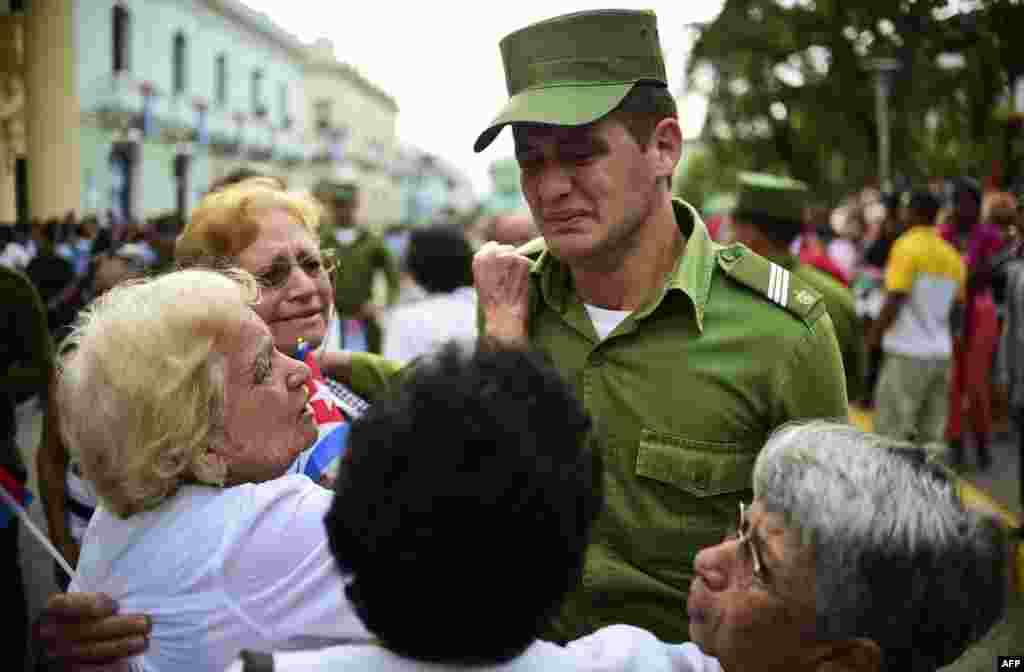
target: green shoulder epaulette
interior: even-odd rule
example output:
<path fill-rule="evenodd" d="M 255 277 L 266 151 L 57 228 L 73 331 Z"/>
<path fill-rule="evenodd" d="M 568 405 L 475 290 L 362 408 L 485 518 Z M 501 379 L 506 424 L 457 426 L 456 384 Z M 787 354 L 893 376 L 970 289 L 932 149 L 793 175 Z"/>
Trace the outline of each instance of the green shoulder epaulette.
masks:
<path fill-rule="evenodd" d="M 731 277 L 769 299 L 774 303 L 794 314 L 810 325 L 826 311 L 826 306 L 820 293 L 787 269 L 766 259 L 739 245 L 733 245 L 721 249 L 718 254 L 718 261 L 721 268 Z"/>
<path fill-rule="evenodd" d="M 543 237 L 539 236 L 535 238 L 517 248 L 517 252 L 522 255 L 535 260 L 542 252 L 546 250 L 546 243 Z"/>

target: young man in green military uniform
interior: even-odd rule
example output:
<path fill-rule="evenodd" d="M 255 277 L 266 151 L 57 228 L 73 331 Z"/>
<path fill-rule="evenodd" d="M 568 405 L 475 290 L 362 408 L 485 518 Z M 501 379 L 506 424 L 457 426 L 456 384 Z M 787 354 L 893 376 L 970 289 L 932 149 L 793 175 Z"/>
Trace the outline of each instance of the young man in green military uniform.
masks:
<path fill-rule="evenodd" d="M 365 329 L 367 350 L 372 353 L 381 352 L 382 334 L 377 307 L 372 300 L 373 284 L 377 272 L 382 271 L 386 274 L 388 289 L 387 302 L 390 306 L 397 301 L 400 290 L 400 273 L 386 243 L 380 236 L 357 225 L 355 215 L 358 205 L 358 188 L 352 183 L 322 180 L 314 187 L 313 195 L 324 204 L 328 217 L 327 226 L 321 228 L 321 249 L 333 251 L 336 261 L 333 277 L 336 307 L 342 324 L 342 348 L 352 348 L 352 341 L 346 342 L 347 321 L 355 320 Z"/>
<path fill-rule="evenodd" d="M 594 416 L 604 443 L 606 511 L 595 527 L 583 579 L 545 635 L 563 642 L 619 621 L 647 628 L 668 642 L 688 639 L 686 604 L 696 551 L 722 537 L 740 500 L 750 499 L 750 472 L 758 451 L 771 430 L 792 418 L 848 417 L 842 362 L 833 327 L 819 293 L 794 274 L 739 245 L 723 247 L 714 243 L 693 207 L 672 199 L 669 181 L 681 156 L 682 137 L 673 99 L 668 91 L 654 13 L 642 11 L 596 11 L 572 14 L 531 25 L 500 41 L 511 100 L 475 142 L 477 152 L 486 148 L 505 125 L 512 125 L 523 191 L 542 237 L 518 249 L 488 242 L 473 262 L 487 339 L 506 345 L 529 343 L 547 352 Z"/>
<path fill-rule="evenodd" d="M 822 295 L 834 327 L 841 352 L 846 379 L 847 398 L 852 401 L 862 400 L 866 393 L 866 336 L 856 312 L 854 299 L 849 290 L 828 274 L 800 261 L 789 251 L 793 241 L 803 230 L 804 213 L 808 203 L 809 191 L 806 184 L 788 178 L 756 173 L 740 173 L 737 203 L 733 213 L 735 239 L 778 266 L 804 281 Z"/>

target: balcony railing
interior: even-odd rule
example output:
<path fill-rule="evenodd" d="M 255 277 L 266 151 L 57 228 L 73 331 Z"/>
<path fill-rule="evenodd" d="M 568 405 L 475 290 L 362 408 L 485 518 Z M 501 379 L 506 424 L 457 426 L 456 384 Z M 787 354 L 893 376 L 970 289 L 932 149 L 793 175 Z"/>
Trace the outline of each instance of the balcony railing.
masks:
<path fill-rule="evenodd" d="M 261 161 L 270 160 L 273 156 L 275 145 L 274 131 L 264 120 L 258 119 L 245 125 L 244 151 L 252 159 Z"/>
<path fill-rule="evenodd" d="M 106 75 L 96 80 L 86 88 L 83 103 L 84 112 L 94 115 L 100 125 L 109 129 L 124 130 L 136 123 L 144 108 L 144 96 L 139 82 L 126 72 L 120 72 Z"/>

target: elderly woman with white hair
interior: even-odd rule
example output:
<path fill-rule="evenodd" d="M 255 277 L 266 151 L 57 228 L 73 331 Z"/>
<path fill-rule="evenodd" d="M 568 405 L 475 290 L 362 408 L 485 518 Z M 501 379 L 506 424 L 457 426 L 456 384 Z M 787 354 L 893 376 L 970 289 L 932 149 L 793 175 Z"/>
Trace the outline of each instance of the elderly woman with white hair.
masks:
<path fill-rule="evenodd" d="M 244 271 L 188 270 L 113 288 L 83 313 L 69 338 L 74 349 L 63 359 L 56 394 L 63 437 L 78 453 L 85 477 L 93 483 L 101 503 L 87 528 L 72 591 L 102 591 L 120 602 L 125 610 L 149 614 L 153 624 L 149 649 L 141 659 L 144 670 L 220 670 L 243 647 L 259 642 L 277 647 L 297 648 L 364 635 L 365 631 L 348 610 L 341 579 L 325 544 L 322 522 L 332 495 L 304 475 L 285 475 L 297 456 L 318 438 L 307 402 L 308 365 L 279 352 L 268 324 L 257 315 L 258 284 Z"/>

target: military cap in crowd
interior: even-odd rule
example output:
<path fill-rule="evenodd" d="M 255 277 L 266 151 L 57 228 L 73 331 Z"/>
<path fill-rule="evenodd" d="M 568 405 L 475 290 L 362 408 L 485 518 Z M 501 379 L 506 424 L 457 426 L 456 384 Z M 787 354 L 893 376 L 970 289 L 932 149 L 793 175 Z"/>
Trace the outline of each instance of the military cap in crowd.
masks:
<path fill-rule="evenodd" d="M 762 173 L 743 172 L 739 174 L 739 187 L 734 215 L 739 218 L 748 218 L 752 220 L 768 219 L 778 221 L 803 223 L 805 208 L 809 205 L 810 191 L 805 183 L 786 177 Z"/>
<path fill-rule="evenodd" d="M 658 35 L 655 14 L 649 10 L 601 10 L 574 13 L 535 23 L 506 36 L 499 43 L 510 100 L 474 143 L 474 150 L 479 153 L 490 144 L 505 125 L 512 123 L 533 123 L 575 126 L 595 122 L 613 110 L 637 83 L 646 82 L 667 86 L 667 77 Z"/>

